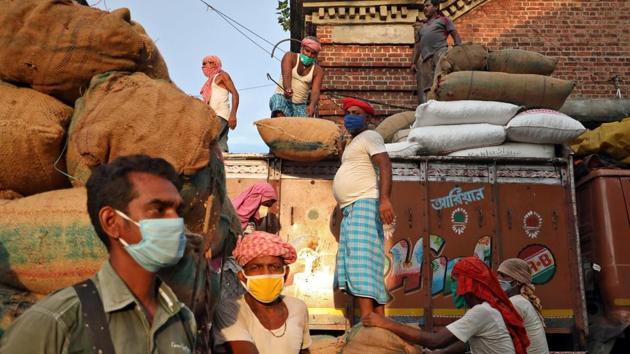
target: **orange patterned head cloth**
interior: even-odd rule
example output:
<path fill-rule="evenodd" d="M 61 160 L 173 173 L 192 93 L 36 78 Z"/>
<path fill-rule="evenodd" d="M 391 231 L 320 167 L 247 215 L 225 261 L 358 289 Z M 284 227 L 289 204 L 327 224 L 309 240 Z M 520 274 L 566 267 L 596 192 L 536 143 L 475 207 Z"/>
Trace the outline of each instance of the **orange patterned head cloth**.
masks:
<path fill-rule="evenodd" d="M 277 235 L 260 231 L 256 231 L 248 235 L 239 237 L 235 248 L 232 254 L 238 263 L 243 266 L 250 262 L 254 258 L 262 256 L 278 256 L 283 258 L 285 264 L 290 264 L 295 262 L 297 258 L 296 249 L 289 243 L 284 241 Z"/>

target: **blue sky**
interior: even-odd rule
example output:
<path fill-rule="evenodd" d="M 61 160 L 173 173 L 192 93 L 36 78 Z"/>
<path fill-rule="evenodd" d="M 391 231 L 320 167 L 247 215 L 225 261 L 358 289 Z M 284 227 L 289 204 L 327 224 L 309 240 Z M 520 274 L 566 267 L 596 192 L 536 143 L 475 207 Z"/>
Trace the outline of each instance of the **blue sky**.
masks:
<path fill-rule="evenodd" d="M 224 70 L 230 74 L 240 94 L 240 103 L 237 115 L 238 123 L 236 130 L 230 132 L 229 142 L 230 152 L 265 152 L 269 150 L 259 136 L 253 122 L 259 119 L 269 117 L 268 101 L 274 90 L 274 86 L 243 90 L 252 87 L 272 84 L 265 76 L 269 72 L 276 80 L 280 72 L 280 63 L 240 34 L 216 13 L 208 9 L 200 0 L 87 0 L 97 8 L 113 10 L 124 7 L 130 9 L 133 20 L 141 23 L 156 43 L 166 61 L 171 78 L 179 88 L 191 95 L 198 95 L 200 88 L 206 80 L 201 71 L 201 62 L 204 55 L 215 54 L 222 59 Z M 288 32 L 284 32 L 277 22 L 276 8 L 277 0 L 206 0 L 206 2 L 253 31 L 270 42 L 275 43 L 290 36 Z M 246 32 L 259 43 L 270 50 L 272 46 Z M 289 46 L 286 41 L 279 48 L 286 51 Z M 283 52 L 276 49 L 276 56 L 281 58 Z"/>

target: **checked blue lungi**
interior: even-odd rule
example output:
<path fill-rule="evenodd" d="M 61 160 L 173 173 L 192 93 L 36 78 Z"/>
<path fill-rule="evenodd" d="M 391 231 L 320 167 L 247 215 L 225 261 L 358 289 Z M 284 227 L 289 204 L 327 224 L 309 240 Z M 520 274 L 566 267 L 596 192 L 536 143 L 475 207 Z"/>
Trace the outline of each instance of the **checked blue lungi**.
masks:
<path fill-rule="evenodd" d="M 342 209 L 343 218 L 341 224 L 340 240 L 336 260 L 336 268 L 333 286 L 354 296 L 371 298 L 380 304 L 386 304 L 389 299 L 389 295 L 385 288 L 384 277 L 384 239 L 383 228 L 378 209 L 378 199 L 361 199 L 347 206 Z"/>
<path fill-rule="evenodd" d="M 306 103 L 300 104 L 293 103 L 288 99 L 284 97 L 284 95 L 275 93 L 270 99 L 269 104 L 270 109 L 272 113 L 280 111 L 287 117 L 306 117 L 306 111 L 307 105 Z"/>

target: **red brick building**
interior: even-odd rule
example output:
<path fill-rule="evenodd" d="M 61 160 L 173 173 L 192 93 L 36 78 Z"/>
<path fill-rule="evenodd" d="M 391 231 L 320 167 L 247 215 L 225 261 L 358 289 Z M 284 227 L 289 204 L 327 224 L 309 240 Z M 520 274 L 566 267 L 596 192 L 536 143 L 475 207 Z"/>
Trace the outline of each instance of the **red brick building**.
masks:
<path fill-rule="evenodd" d="M 630 97 L 630 0 L 446 0 L 441 5 L 442 12 L 453 19 L 463 41 L 485 44 L 490 50 L 514 48 L 536 51 L 560 59 L 553 76 L 576 81 L 577 85 L 570 98 L 612 98 L 616 91 L 614 76 L 618 76 L 623 98 Z M 424 17 L 421 11 L 423 0 L 370 0 L 336 1 L 292 0 L 292 38 L 300 38 L 308 34 L 317 35 L 323 43 L 323 49 L 319 59 L 325 73 L 323 88 L 325 94 L 320 103 L 320 116 L 334 118 L 343 114 L 336 103 L 340 99 L 329 94 L 337 94 L 361 97 L 403 107 L 415 107 L 418 98 L 414 96 L 415 80 L 410 70 L 414 28 Z M 376 105 L 378 112 L 383 115 L 394 113 L 404 109 Z"/>

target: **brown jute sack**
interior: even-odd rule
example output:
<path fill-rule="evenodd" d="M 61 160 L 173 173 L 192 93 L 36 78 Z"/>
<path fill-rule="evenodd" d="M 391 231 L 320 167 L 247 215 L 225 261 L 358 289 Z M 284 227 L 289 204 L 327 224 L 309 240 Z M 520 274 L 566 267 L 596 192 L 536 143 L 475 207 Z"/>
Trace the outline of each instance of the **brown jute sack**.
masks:
<path fill-rule="evenodd" d="M 114 70 L 125 71 L 145 71 L 157 78 L 168 80 L 168 74 L 154 44 L 145 33 L 132 25 L 128 9 L 120 9 L 110 13 L 86 6 L 82 6 L 71 0 L 0 0 L 0 67 L 0 78 L 6 81 L 27 84 L 37 90 L 51 95 L 72 104 L 88 86 L 91 77 L 96 74 Z"/>
<path fill-rule="evenodd" d="M 459 71 L 486 70 L 488 51 L 483 45 L 468 43 L 452 47 L 440 58 L 436 67 L 436 77 L 453 72 Z"/>
<path fill-rule="evenodd" d="M 452 73 L 440 78 L 435 92 L 438 100 L 446 101 L 463 100 L 474 100 L 506 102 L 531 108 L 559 109 L 574 88 L 574 82 L 541 75 L 525 74 L 514 74 L 495 72 L 471 71 L 461 71 Z"/>
<path fill-rule="evenodd" d="M 368 353 L 373 354 L 421 354 L 423 349 L 408 343 L 390 331 L 376 327 L 365 327 L 360 324 L 351 329 L 348 333 L 346 339 L 346 343 L 342 351 L 343 354 L 364 354 Z"/>
<path fill-rule="evenodd" d="M 4 250 L 0 254 L 0 282 L 11 287 L 42 294 L 64 287 L 88 278 L 98 270 L 107 257 L 107 251 L 94 232 L 87 213 L 85 188 L 72 188 L 52 191 L 10 201 L 0 200 L 0 247 Z"/>
<path fill-rule="evenodd" d="M 487 70 L 493 72 L 502 72 L 520 74 L 527 74 L 550 75 L 555 69 L 558 59 L 546 56 L 536 52 L 517 49 L 505 49 L 501 50 L 489 52 L 487 64 Z"/>
<path fill-rule="evenodd" d="M 292 117 L 281 117 L 259 120 L 255 122 L 257 129 L 263 140 L 269 147 L 274 155 L 281 158 L 294 161 L 318 161 L 337 154 L 337 141 L 340 135 L 340 131 L 336 124 L 329 120 L 314 118 Z"/>
<path fill-rule="evenodd" d="M 65 132 L 72 114 L 72 109 L 54 98 L 27 88 L 19 88 L 6 83 L 0 82 L 0 190 L 11 190 L 22 195 L 28 195 L 65 187 L 69 185 L 67 178 L 53 167 L 54 163 L 61 153 Z M 62 158 L 58 167 L 63 170 L 66 166 Z"/>
<path fill-rule="evenodd" d="M 172 164 L 178 173 L 190 176 L 208 165 L 211 141 L 217 137 L 220 124 L 219 119 L 209 107 L 201 101 L 187 95 L 173 84 L 162 80 L 154 80 L 142 73 L 127 74 L 129 73 L 112 72 L 98 75 L 92 79 L 88 91 L 77 101 L 69 132 L 67 156 L 68 173 L 77 179 L 71 181 L 75 185 L 85 184 L 92 168 L 124 155 L 141 154 L 163 158 Z"/>
<path fill-rule="evenodd" d="M 413 124 L 415 120 L 415 111 L 407 111 L 403 112 L 397 113 L 386 118 L 379 124 L 375 130 L 381 135 L 386 143 L 391 143 L 394 136 L 400 130 L 409 128 Z"/>

